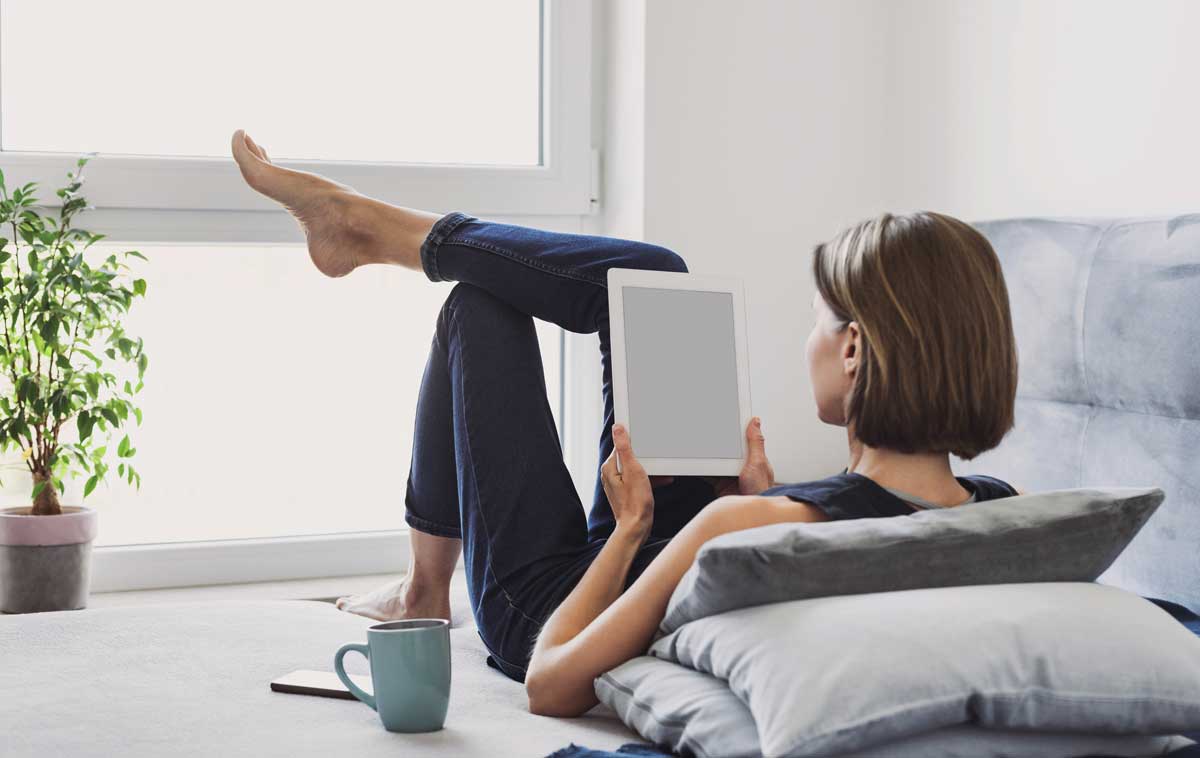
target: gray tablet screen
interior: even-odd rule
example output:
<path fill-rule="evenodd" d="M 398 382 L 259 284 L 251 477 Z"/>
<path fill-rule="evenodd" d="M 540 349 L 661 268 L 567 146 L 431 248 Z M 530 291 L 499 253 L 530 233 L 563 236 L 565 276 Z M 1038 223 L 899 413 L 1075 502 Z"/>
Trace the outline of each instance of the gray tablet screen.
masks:
<path fill-rule="evenodd" d="M 741 445 L 733 296 L 729 293 L 688 291 L 626 286 L 622 290 L 629 421 L 634 452 L 641 458 L 741 458 Z"/>

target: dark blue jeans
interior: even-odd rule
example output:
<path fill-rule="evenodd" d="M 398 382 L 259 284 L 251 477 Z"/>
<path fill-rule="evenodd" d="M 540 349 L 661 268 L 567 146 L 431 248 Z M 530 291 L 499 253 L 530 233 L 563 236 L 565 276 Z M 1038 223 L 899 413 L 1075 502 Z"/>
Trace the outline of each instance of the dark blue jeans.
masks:
<path fill-rule="evenodd" d="M 593 236 L 557 233 L 481 221 L 456 212 L 438 220 L 421 248 L 423 270 L 432 281 L 457 281 L 439 315 L 418 399 L 411 466 L 406 493 L 406 522 L 413 528 L 433 535 L 461 537 L 469 596 L 478 631 L 490 654 L 488 662 L 513 679 L 522 682 L 538 629 L 577 583 L 615 527 L 613 513 L 597 477 L 592 508 L 587 518 L 565 465 L 546 390 L 533 316 L 574 332 L 599 334 L 605 423 L 599 444 L 599 465 L 612 451 L 613 408 L 606 279 L 609 267 L 686 271 L 684 261 L 672 251 L 645 243 Z M 656 490 L 653 528 L 629 572 L 626 589 L 679 530 L 714 497 L 712 486 L 698 477 L 680 477 Z"/>

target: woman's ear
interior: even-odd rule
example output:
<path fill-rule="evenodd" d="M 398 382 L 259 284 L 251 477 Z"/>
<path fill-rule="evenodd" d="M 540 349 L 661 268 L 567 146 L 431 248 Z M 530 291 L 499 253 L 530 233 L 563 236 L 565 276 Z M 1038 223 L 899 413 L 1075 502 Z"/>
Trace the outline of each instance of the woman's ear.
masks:
<path fill-rule="evenodd" d="M 841 347 L 841 354 L 844 374 L 852 379 L 856 374 L 862 352 L 862 343 L 861 330 L 856 321 L 850 321 L 843 331 L 843 339 Z"/>

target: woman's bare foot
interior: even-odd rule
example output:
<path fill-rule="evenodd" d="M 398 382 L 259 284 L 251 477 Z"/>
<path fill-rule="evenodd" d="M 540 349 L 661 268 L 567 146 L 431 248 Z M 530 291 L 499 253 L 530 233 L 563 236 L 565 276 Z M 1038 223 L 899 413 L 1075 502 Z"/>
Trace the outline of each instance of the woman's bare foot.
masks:
<path fill-rule="evenodd" d="M 426 592 L 413 587 L 407 576 L 360 595 L 339 598 L 336 602 L 336 607 L 347 612 L 381 621 L 386 621 L 416 618 L 442 618 L 450 620 L 451 616 L 448 584 L 444 589 Z"/>
<path fill-rule="evenodd" d="M 239 129 L 233 135 L 232 152 L 245 180 L 253 189 L 283 205 L 299 222 L 305 233 L 310 257 L 321 272 L 332 277 L 343 277 L 360 265 L 371 263 L 388 263 L 421 270 L 420 247 L 438 217 L 434 214 L 397 207 L 362 195 L 347 186 L 315 174 L 274 165 L 265 150 Z"/>

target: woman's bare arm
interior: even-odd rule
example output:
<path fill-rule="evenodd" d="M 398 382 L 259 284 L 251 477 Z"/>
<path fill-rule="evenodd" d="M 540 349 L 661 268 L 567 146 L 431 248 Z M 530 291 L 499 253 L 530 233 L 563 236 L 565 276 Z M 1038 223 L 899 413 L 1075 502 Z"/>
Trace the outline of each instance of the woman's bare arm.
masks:
<path fill-rule="evenodd" d="M 544 624 L 525 677 L 530 711 L 546 716 L 579 716 L 597 703 L 592 681 L 601 674 L 646 651 L 675 588 L 703 543 L 721 534 L 774 523 L 827 520 L 820 509 L 782 497 L 732 496 L 718 499 L 704 509 L 678 533 L 624 594 L 619 594 L 637 547 L 632 546 L 638 533 L 613 533 L 618 543 L 606 557 L 607 544 L 578 585 Z"/>

